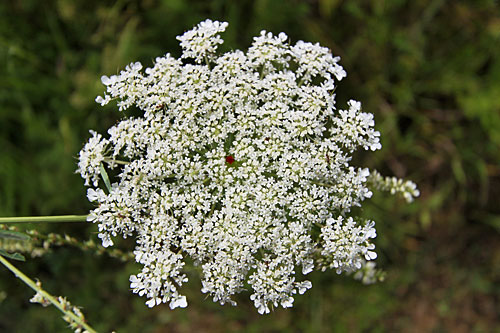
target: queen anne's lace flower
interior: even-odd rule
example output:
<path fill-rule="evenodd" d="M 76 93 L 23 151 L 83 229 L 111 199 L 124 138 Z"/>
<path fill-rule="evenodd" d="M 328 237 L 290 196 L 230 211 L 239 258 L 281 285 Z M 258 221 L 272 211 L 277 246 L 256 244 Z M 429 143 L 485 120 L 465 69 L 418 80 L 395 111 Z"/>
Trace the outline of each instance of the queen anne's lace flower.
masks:
<path fill-rule="evenodd" d="M 253 42 L 247 53 L 237 50 L 216 56 L 216 48 L 222 41 L 218 34 L 226 29 L 227 24 L 207 20 L 178 38 L 184 51 L 182 58 L 193 58 L 196 64 L 185 63 L 168 55 L 157 58 L 153 67 L 142 71 L 141 63 L 133 63 L 118 75 L 101 77 L 108 92 L 95 100 L 103 105 L 117 99 L 120 111 L 135 106 L 145 114 L 141 117 L 124 119 L 109 129 L 109 140 L 95 133 L 80 153 L 79 172 L 89 186 L 88 199 L 97 204 L 88 219 L 99 224 L 99 234 L 104 246 L 112 246 L 114 236 L 136 236 L 135 259 L 144 269 L 130 278 L 132 291 L 146 297 L 149 307 L 168 302 L 171 308 L 187 306 L 186 297 L 180 294 L 180 287 L 189 280 L 183 270 L 186 256 L 199 268 L 202 276 L 202 292 L 209 294 L 216 302 L 235 304 L 233 294 L 252 288 L 251 298 L 260 313 L 268 313 L 274 306 L 291 307 L 296 293 L 302 294 L 313 285 L 302 277 L 315 269 L 335 268 L 338 272 L 355 273 L 368 267 L 367 262 L 376 258 L 372 241 L 376 234 L 373 222 L 353 216 L 350 209 L 372 195 L 372 188 L 400 192 L 409 201 L 418 194 L 414 183 L 383 177 L 378 173 L 350 165 L 351 156 L 358 148 L 380 150 L 379 132 L 375 131 L 373 114 L 361 112 L 361 104 L 351 99 L 346 110 L 336 110 L 334 90 L 346 73 L 327 48 L 301 41 L 291 46 L 284 32 L 276 36 L 264 30 Z M 110 168 L 120 167 L 118 177 L 108 185 L 108 191 L 98 188 L 99 174 L 106 178 L 103 163 Z"/>
<path fill-rule="evenodd" d="M 229 23 L 214 21 L 208 20 L 199 23 L 197 27 L 187 32 L 181 36 L 177 37 L 183 50 L 182 58 L 193 58 L 197 63 L 201 63 L 206 59 L 212 60 L 215 54 L 218 44 L 222 44 L 224 42 L 217 33 L 224 32 Z"/>

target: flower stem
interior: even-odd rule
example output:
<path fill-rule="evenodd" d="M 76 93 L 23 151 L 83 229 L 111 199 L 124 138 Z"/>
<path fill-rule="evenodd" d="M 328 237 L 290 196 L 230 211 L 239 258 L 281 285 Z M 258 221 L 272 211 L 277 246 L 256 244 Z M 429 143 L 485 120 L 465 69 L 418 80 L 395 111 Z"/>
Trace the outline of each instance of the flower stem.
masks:
<path fill-rule="evenodd" d="M 210 69 L 211 65 L 210 67 L 210 63 L 208 58 L 205 54 L 204 58 L 205 62 L 209 69 Z"/>
<path fill-rule="evenodd" d="M 87 215 L 63 215 L 59 216 L 38 216 L 16 217 L 0 217 L 0 223 L 28 223 L 51 222 L 86 222 L 87 218 Z"/>
<path fill-rule="evenodd" d="M 327 187 L 331 187 L 335 185 L 334 184 L 328 183 L 323 182 L 315 180 L 310 180 L 310 183 L 315 184 L 321 186 Z"/>
<path fill-rule="evenodd" d="M 65 309 L 63 305 L 55 298 L 42 289 L 32 280 L 20 271 L 2 256 L 0 256 L 0 262 L 6 267 L 18 278 L 38 293 L 48 300 L 62 312 L 69 317 L 75 322 L 83 327 L 90 333 L 96 333 L 96 331 L 84 322 L 77 316 L 70 311 Z"/>
<path fill-rule="evenodd" d="M 131 163 L 128 161 L 119 160 L 108 158 L 104 158 L 104 162 L 108 163 L 109 164 L 117 164 L 126 165 Z"/>

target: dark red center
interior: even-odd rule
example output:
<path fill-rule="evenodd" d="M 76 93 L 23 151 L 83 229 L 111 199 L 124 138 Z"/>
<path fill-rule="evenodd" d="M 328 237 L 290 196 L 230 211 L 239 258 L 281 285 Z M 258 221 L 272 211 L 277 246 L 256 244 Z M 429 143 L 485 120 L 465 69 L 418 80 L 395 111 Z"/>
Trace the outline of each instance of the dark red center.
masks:
<path fill-rule="evenodd" d="M 235 161 L 233 156 L 229 155 L 228 154 L 225 159 L 228 164 L 231 164 Z"/>

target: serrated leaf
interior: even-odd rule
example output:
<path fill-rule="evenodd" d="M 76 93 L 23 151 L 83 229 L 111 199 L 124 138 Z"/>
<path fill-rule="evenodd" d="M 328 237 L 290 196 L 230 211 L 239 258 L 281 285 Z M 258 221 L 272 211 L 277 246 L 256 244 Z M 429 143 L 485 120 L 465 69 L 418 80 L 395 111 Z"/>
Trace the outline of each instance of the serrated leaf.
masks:
<path fill-rule="evenodd" d="M 18 253 L 9 253 L 1 249 L 0 250 L 0 255 L 10 259 L 21 261 L 25 261 L 25 257 L 22 255 Z"/>
<path fill-rule="evenodd" d="M 101 176 L 109 192 L 111 192 L 111 186 L 110 182 L 109 177 L 102 163 L 100 165 L 100 170 Z"/>
<path fill-rule="evenodd" d="M 26 235 L 26 234 L 14 231 L 4 230 L 0 230 L 0 238 L 7 239 L 17 240 L 22 241 L 30 240 L 31 239 L 30 236 Z"/>

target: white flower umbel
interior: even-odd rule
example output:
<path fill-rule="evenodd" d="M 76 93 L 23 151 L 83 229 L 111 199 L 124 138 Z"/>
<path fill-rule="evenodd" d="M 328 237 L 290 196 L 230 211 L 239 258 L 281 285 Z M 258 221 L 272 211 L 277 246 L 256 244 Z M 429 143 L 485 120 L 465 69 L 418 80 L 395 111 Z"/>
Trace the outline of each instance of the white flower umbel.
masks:
<path fill-rule="evenodd" d="M 204 61 L 213 60 L 218 44 L 222 44 L 223 41 L 218 34 L 225 31 L 228 24 L 227 22 L 212 21 L 208 19 L 200 23 L 199 23 L 197 27 L 187 32 L 181 36 L 177 37 L 183 50 L 182 58 L 193 58 L 198 64 Z"/>
<path fill-rule="evenodd" d="M 188 279 L 183 271 L 187 256 L 201 270 L 202 292 L 209 294 L 216 302 L 235 304 L 233 294 L 252 288 L 251 297 L 260 313 L 269 313 L 274 306 L 291 307 L 296 293 L 302 294 L 313 285 L 302 277 L 315 269 L 333 268 L 338 272 L 354 273 L 367 266 L 367 262 L 376 258 L 372 241 L 376 234 L 373 222 L 352 215 L 351 209 L 371 197 L 373 188 L 402 193 L 408 201 L 419 194 L 413 183 L 387 179 L 367 169 L 350 165 L 352 154 L 359 149 L 376 150 L 381 148 L 378 132 L 374 130 L 373 114 L 361 112 L 361 103 L 351 100 L 345 110 L 336 110 L 334 90 L 346 73 L 327 48 L 301 41 L 292 46 L 283 32 L 277 36 L 264 31 L 253 42 L 247 53 L 238 50 L 218 55 L 215 50 L 222 41 L 219 35 L 228 24 L 207 20 L 179 37 L 184 52 L 180 60 L 168 55 L 157 58 L 153 67 L 142 71 L 141 63 L 133 63 L 118 75 L 101 77 L 107 93 L 95 100 L 103 106 L 115 99 L 121 111 L 133 106 L 143 112 L 143 117 L 123 119 L 108 130 L 108 140 L 95 132 L 80 154 L 79 171 L 89 186 L 88 198 L 98 206 L 89 214 L 89 221 L 99 223 L 99 234 L 104 246 L 112 246 L 114 236 L 136 236 L 135 258 L 144 268 L 130 278 L 132 291 L 146 297 L 149 307 L 168 302 L 171 308 L 187 306 L 186 297 L 180 294 L 180 288 Z M 118 176 L 109 183 L 103 165 L 120 170 Z M 98 188 L 100 174 L 108 190 Z"/>
<path fill-rule="evenodd" d="M 85 185 L 89 186 L 91 182 L 94 187 L 97 187 L 100 175 L 100 166 L 105 157 L 108 144 L 108 140 L 104 139 L 101 135 L 91 130 L 92 137 L 80 152 L 79 155 L 78 171 L 85 180 Z"/>

